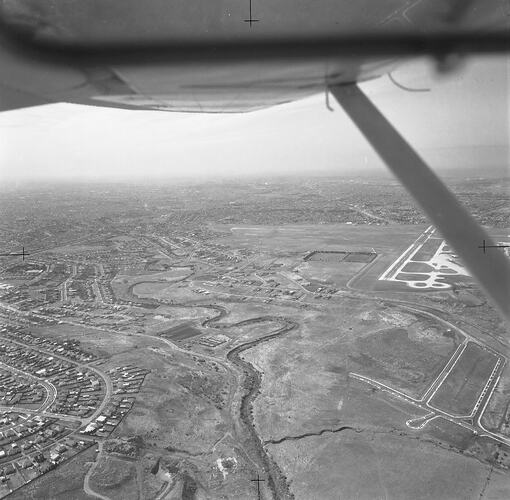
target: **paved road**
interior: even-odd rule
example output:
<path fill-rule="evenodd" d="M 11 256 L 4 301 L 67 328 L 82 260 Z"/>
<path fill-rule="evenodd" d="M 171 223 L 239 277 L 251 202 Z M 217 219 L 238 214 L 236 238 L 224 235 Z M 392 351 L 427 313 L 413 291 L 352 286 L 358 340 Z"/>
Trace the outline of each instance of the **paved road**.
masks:
<path fill-rule="evenodd" d="M 91 365 L 76 362 L 66 357 L 47 350 L 43 349 L 38 346 L 31 346 L 10 338 L 7 338 L 8 341 L 16 344 L 25 349 L 29 347 L 37 351 L 60 359 L 73 365 L 81 370 L 88 370 L 94 372 L 103 382 L 105 389 L 105 395 L 102 401 L 94 413 L 86 419 L 79 419 L 82 421 L 82 425 L 86 425 L 100 415 L 104 408 L 108 403 L 113 393 L 113 385 L 111 379 L 104 373 L 102 371 Z M 11 370 L 20 372 L 23 376 L 28 377 L 45 386 L 45 387 L 51 394 L 53 390 L 55 395 L 50 403 L 45 406 L 44 410 L 50 407 L 53 403 L 56 397 L 57 390 L 54 385 L 47 381 L 35 377 L 10 366 L 5 365 Z M 50 416 L 50 414 L 45 412 L 45 415 Z"/>
<path fill-rule="evenodd" d="M 44 411 L 52 405 L 56 398 L 57 394 L 57 390 L 55 386 L 49 381 L 40 379 L 25 371 L 20 370 L 11 366 L 0 361 L 0 366 L 6 370 L 17 374 L 21 377 L 26 378 L 33 382 L 43 386 L 46 391 L 46 397 L 44 401 L 40 407 L 35 410 L 40 413 Z"/>
<path fill-rule="evenodd" d="M 502 355 L 498 360 L 479 397 L 470 414 L 466 415 L 454 415 L 433 406 L 430 402 L 432 398 L 454 367 L 461 356 L 468 342 L 467 339 L 455 352 L 447 363 L 442 371 L 429 387 L 421 398 L 414 398 L 381 382 L 357 373 L 351 372 L 349 376 L 372 386 L 395 397 L 422 409 L 426 414 L 420 417 L 411 419 L 406 422 L 407 426 L 415 430 L 422 429 L 428 423 L 437 418 L 443 418 L 468 429 L 476 434 L 488 436 L 501 443 L 510 445 L 510 439 L 502 434 L 489 431 L 481 424 L 481 419 L 499 380 L 497 373 L 501 374 L 502 370 L 506 363 L 506 359 Z M 479 411 L 478 416 L 472 424 L 471 420 Z M 485 400 L 485 403 L 479 412 L 480 407 Z"/>
<path fill-rule="evenodd" d="M 96 492 L 90 487 L 90 478 L 94 472 L 98 465 L 102 457 L 103 451 L 103 442 L 99 442 L 98 446 L 99 450 L 95 462 L 93 462 L 86 475 L 85 475 L 83 488 L 86 494 L 99 499 L 104 500 L 112 500 L 106 496 Z"/>

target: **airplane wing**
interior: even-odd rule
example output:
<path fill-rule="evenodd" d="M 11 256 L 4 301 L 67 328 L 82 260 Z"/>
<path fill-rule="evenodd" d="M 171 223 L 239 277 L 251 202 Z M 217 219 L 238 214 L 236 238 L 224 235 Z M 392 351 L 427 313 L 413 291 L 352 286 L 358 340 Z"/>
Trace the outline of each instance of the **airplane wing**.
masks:
<path fill-rule="evenodd" d="M 130 109 L 199 112 L 235 112 L 255 110 L 305 97 L 323 91 L 327 85 L 349 84 L 378 77 L 390 71 L 401 58 L 422 54 L 444 55 L 452 51 L 496 51 L 508 48 L 508 38 L 502 30 L 507 27 L 508 4 L 503 0 L 317 0 L 245 0 L 143 0 L 0 0 L 0 111 L 54 102 L 65 102 Z"/>

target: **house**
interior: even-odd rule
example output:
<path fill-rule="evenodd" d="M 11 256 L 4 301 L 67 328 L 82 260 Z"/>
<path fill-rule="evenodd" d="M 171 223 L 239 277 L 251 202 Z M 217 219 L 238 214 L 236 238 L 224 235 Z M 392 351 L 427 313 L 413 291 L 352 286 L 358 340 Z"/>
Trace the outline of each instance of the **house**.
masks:
<path fill-rule="evenodd" d="M 10 463 L 6 465 L 4 469 L 4 474 L 7 476 L 15 473 L 17 471 L 12 463 Z"/>
<path fill-rule="evenodd" d="M 83 433 L 90 434 L 94 432 L 98 427 L 99 426 L 95 423 L 91 423 L 87 425 L 87 426 L 83 431 Z"/>
<path fill-rule="evenodd" d="M 60 454 L 64 453 L 67 449 L 67 447 L 62 443 L 58 443 L 55 448 L 57 452 L 61 453 Z"/>

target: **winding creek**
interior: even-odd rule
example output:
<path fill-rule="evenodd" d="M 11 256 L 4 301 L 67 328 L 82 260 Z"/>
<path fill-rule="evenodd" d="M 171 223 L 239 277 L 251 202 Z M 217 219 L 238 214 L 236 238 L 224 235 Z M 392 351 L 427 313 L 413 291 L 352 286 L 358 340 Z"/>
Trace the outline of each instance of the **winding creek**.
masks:
<path fill-rule="evenodd" d="M 242 353 L 258 345 L 275 339 L 288 333 L 297 327 L 298 323 L 288 318 L 279 316 L 261 316 L 233 323 L 226 323 L 220 322 L 230 313 L 225 307 L 211 304 L 183 304 L 169 303 L 163 300 L 145 298 L 134 295 L 133 289 L 136 284 L 129 287 L 128 292 L 133 305 L 150 306 L 160 306 L 186 308 L 202 308 L 214 310 L 217 314 L 201 323 L 204 328 L 227 329 L 251 325 L 251 324 L 264 323 L 280 325 L 278 329 L 262 337 L 242 343 L 228 351 L 226 355 L 227 360 L 243 375 L 241 387 L 243 392 L 241 399 L 239 415 L 232 417 L 238 418 L 244 432 L 243 439 L 249 441 L 250 450 L 254 456 L 251 457 L 255 463 L 259 464 L 260 468 L 267 477 L 267 484 L 275 500 L 290 500 L 294 498 L 290 490 L 285 476 L 277 464 L 266 451 L 263 442 L 257 433 L 253 415 L 253 405 L 260 392 L 262 380 L 262 375 L 252 364 L 246 361 L 241 357 Z M 192 350 L 189 355 L 195 354 Z"/>
<path fill-rule="evenodd" d="M 218 311 L 218 315 L 203 322 L 202 326 L 214 328 L 231 328 L 266 322 L 281 325 L 279 329 L 265 336 L 241 344 L 228 351 L 226 356 L 229 361 L 244 373 L 243 386 L 244 393 L 242 397 L 239 416 L 244 428 L 246 435 L 252 442 L 252 448 L 256 453 L 257 462 L 261 464 L 268 478 L 268 485 L 275 499 L 280 500 L 292 499 L 293 497 L 283 473 L 276 463 L 265 450 L 263 443 L 256 431 L 253 413 L 253 405 L 260 392 L 262 377 L 260 372 L 250 363 L 244 360 L 241 356 L 243 352 L 260 344 L 277 338 L 284 335 L 297 327 L 298 323 L 285 317 L 271 316 L 264 316 L 252 318 L 234 323 L 218 323 L 229 313 L 225 308 L 218 306 L 207 306 Z"/>
<path fill-rule="evenodd" d="M 267 342 L 285 334 L 297 327 L 297 323 L 289 320 L 284 320 L 283 326 L 275 332 L 258 339 L 239 345 L 227 353 L 227 359 L 240 368 L 245 374 L 244 383 L 245 393 L 242 398 L 240 412 L 240 418 L 245 426 L 247 433 L 251 433 L 254 444 L 256 442 L 256 449 L 265 471 L 268 475 L 268 484 L 273 494 L 276 499 L 282 499 L 293 498 L 285 477 L 278 466 L 267 453 L 260 438 L 256 432 L 253 414 L 253 405 L 255 400 L 260 393 L 262 378 L 261 374 L 254 368 L 252 364 L 246 361 L 241 358 L 241 353 L 263 342 Z"/>
<path fill-rule="evenodd" d="M 178 304 L 152 298 L 135 297 L 132 292 L 133 287 L 129 287 L 128 295 L 132 304 L 153 309 L 161 305 L 169 307 L 210 309 L 215 312 L 214 316 L 201 322 L 203 327 L 214 329 L 229 329 L 259 323 L 265 323 L 279 326 L 279 328 L 259 338 L 242 343 L 234 347 L 226 353 L 226 364 L 223 358 L 213 358 L 238 374 L 235 400 L 236 404 L 231 406 L 230 415 L 238 431 L 236 436 L 249 461 L 259 470 L 267 480 L 267 485 L 271 491 L 273 498 L 277 500 L 290 500 L 294 498 L 291 492 L 285 475 L 264 447 L 270 444 L 278 444 L 286 440 L 298 440 L 313 435 L 321 435 L 328 432 L 335 433 L 348 431 L 361 432 L 359 428 L 345 426 L 329 429 L 324 429 L 316 433 L 309 433 L 263 442 L 257 433 L 253 415 L 254 404 L 261 390 L 262 374 L 250 363 L 242 358 L 242 353 L 262 343 L 270 341 L 282 336 L 295 329 L 300 324 L 288 318 L 280 316 L 260 316 L 232 323 L 222 322 L 229 314 L 229 310 L 225 307 L 214 304 Z M 347 295 L 353 299 L 375 301 L 433 319 L 459 332 L 466 338 L 471 338 L 467 333 L 445 319 L 445 313 L 430 306 L 416 304 L 402 299 L 381 297 L 374 294 L 357 292 Z M 501 339 L 491 338 L 501 343 Z M 194 351 L 187 351 L 191 356 Z M 180 351 L 184 350 L 176 346 Z"/>

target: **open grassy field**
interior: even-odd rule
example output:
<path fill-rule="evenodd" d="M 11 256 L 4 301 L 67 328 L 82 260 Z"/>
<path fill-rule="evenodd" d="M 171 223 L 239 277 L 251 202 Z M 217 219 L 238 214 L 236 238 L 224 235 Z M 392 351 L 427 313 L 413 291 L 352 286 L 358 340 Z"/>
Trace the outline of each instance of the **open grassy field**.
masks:
<path fill-rule="evenodd" d="M 270 250 L 282 250 L 290 252 L 309 252 L 314 250 L 327 251 L 343 251 L 347 252 L 370 251 L 373 247 L 376 252 L 393 247 L 405 248 L 428 226 L 422 225 L 416 225 L 408 226 L 393 224 L 383 226 L 371 225 L 328 224 L 322 225 L 297 225 L 291 224 L 284 226 L 237 226 L 214 224 L 213 229 L 224 232 L 226 237 L 219 239 L 224 244 L 228 244 L 229 239 L 235 247 L 253 247 L 266 248 Z"/>
<path fill-rule="evenodd" d="M 376 303 L 344 299 L 341 305 L 330 304 L 330 311 L 305 311 L 301 313 L 300 328 L 288 334 L 283 338 L 247 351 L 245 355 L 264 371 L 264 388 L 257 400 L 257 414 L 263 434 L 269 437 L 278 437 L 336 425 L 349 415 L 350 423 L 364 421 L 381 424 L 386 421 L 384 410 L 370 413 L 356 407 L 353 384 L 349 372 L 356 372 L 373 378 L 410 394 L 421 395 L 456 347 L 459 339 L 444 336 L 440 325 Z M 405 427 L 406 412 L 401 412 L 397 419 Z"/>
<path fill-rule="evenodd" d="M 344 261 L 335 263 L 331 262 L 308 261 L 303 263 L 297 267 L 298 274 L 306 280 L 312 282 L 317 281 L 324 285 L 327 284 L 337 287 L 344 287 L 351 278 L 358 272 L 365 267 L 366 264 L 357 262 L 350 262 Z"/>
<path fill-rule="evenodd" d="M 415 272 L 420 273 L 428 273 L 434 271 L 433 267 L 423 262 L 409 262 L 403 267 L 402 271 L 407 273 L 411 273 Z"/>
<path fill-rule="evenodd" d="M 344 299 L 341 305 L 330 304 L 327 311 L 305 311 L 300 321 L 300 327 L 282 338 L 246 351 L 245 356 L 264 374 L 261 392 L 254 405 L 256 427 L 271 454 L 275 458 L 287 477 L 296 499 L 370 499 L 374 498 L 448 500 L 464 498 L 478 500 L 487 476 L 488 467 L 471 456 L 487 460 L 495 450 L 478 446 L 472 432 L 442 419 L 437 419 L 420 431 L 410 431 L 405 424 L 406 420 L 425 414 L 418 408 L 384 392 L 349 377 L 349 372 L 358 372 L 419 398 L 442 368 L 462 339 L 456 333 L 445 334 L 445 327 L 435 321 L 374 302 Z"/>
<path fill-rule="evenodd" d="M 293 256 L 294 265 L 298 266 L 303 262 L 303 258 L 312 251 L 370 252 L 375 251 L 378 256 L 364 268 L 362 263 L 345 261 L 341 263 L 336 272 L 328 266 L 324 267 L 323 273 L 318 266 L 310 268 L 318 271 L 326 281 L 325 275 L 329 272 L 331 283 L 343 287 L 352 277 L 357 277 L 350 283 L 350 287 L 365 290 L 373 290 L 377 284 L 377 279 L 391 264 L 427 226 L 423 225 L 411 225 L 407 226 L 394 224 L 384 226 L 370 225 L 361 226 L 342 224 L 270 226 L 234 226 L 216 224 L 213 229 L 223 232 L 225 236 L 218 238 L 218 242 L 237 248 L 249 248 L 264 252 L 276 252 L 280 255 Z M 402 285 L 398 283 L 395 289 L 402 289 Z"/>
<path fill-rule="evenodd" d="M 425 280 L 429 278 L 429 274 L 422 274 L 414 273 L 416 274 L 410 273 L 400 273 L 395 277 L 399 280 L 401 280 L 416 281 Z"/>
<path fill-rule="evenodd" d="M 470 342 L 464 351 L 454 367 L 430 401 L 430 404 L 437 408 L 454 415 L 466 415 L 470 413 L 486 383 L 497 361 L 498 357 L 494 354 L 482 348 L 474 343 Z"/>
<path fill-rule="evenodd" d="M 510 392 L 510 373 L 507 367 L 503 372 L 496 388 L 483 414 L 482 421 L 483 426 L 487 429 L 501 432 L 507 436 L 510 437 L 510 413 L 510 400 L 509 396 Z"/>
<path fill-rule="evenodd" d="M 349 356 L 352 370 L 380 381 L 384 381 L 393 387 L 399 388 L 407 393 L 416 397 L 422 394 L 441 370 L 456 347 L 454 342 L 450 339 L 440 337 L 435 341 L 436 345 L 422 338 L 417 338 L 405 328 L 399 327 L 393 327 L 379 330 L 366 336 L 360 337 L 356 342 L 356 350 Z M 412 327 L 417 329 L 417 324 Z M 441 345 L 443 350 L 438 349 Z"/>
<path fill-rule="evenodd" d="M 345 287 L 349 282 L 349 287 L 364 290 L 374 290 L 381 285 L 376 280 L 427 226 L 423 225 L 412 225 L 408 226 L 393 224 L 383 226 L 373 225 L 360 226 L 343 224 L 270 226 L 234 226 L 215 224 L 213 229 L 222 232 L 226 235 L 217 241 L 235 248 L 249 248 L 264 252 L 276 253 L 294 258 L 287 262 L 303 270 L 303 278 L 316 279 L 338 287 Z M 344 252 L 347 257 L 341 262 L 317 262 L 312 259 L 306 262 L 303 259 L 313 251 L 329 251 Z M 348 252 L 367 252 L 369 256 L 374 252 L 378 255 L 374 261 L 371 257 L 363 260 L 369 262 L 359 262 L 359 258 L 350 258 Z M 402 290 L 406 288 L 402 283 L 389 284 L 392 290 Z M 383 283 L 383 288 L 388 284 Z"/>
<path fill-rule="evenodd" d="M 181 280 L 192 274 L 192 268 L 187 266 L 177 266 L 162 272 L 146 273 L 137 273 L 132 275 L 126 274 L 119 274 L 111 283 L 112 288 L 117 297 L 129 300 L 131 291 L 144 296 L 151 296 L 170 286 L 171 284 Z"/>
<path fill-rule="evenodd" d="M 428 442 L 408 438 L 397 433 L 382 432 L 368 428 L 359 432 L 347 430 L 337 433 L 326 433 L 320 436 L 311 436 L 303 439 L 270 446 L 270 451 L 291 479 L 291 490 L 297 499 L 330 500 L 372 500 L 377 499 L 412 500 L 478 500 L 480 486 L 486 478 L 486 471 L 470 458 L 453 454 L 447 450 Z"/>
<path fill-rule="evenodd" d="M 49 499 L 60 500 L 90 500 L 90 497 L 84 492 L 83 487 L 85 475 L 89 469 L 90 463 L 95 461 L 96 457 L 96 446 L 92 446 L 82 452 L 76 457 L 61 465 L 56 469 L 45 474 L 36 479 L 24 487 L 10 495 L 8 499 L 17 500 L 45 500 Z"/>
<path fill-rule="evenodd" d="M 132 289 L 132 293 L 137 297 L 148 298 L 152 298 L 156 294 L 168 288 L 170 285 L 167 281 L 159 282 L 151 281 L 149 282 L 142 282 L 135 285 Z"/>
<path fill-rule="evenodd" d="M 136 482 L 136 474 L 135 465 L 131 462 L 124 460 L 119 460 L 112 457 L 103 457 L 90 478 L 90 485 L 93 490 L 103 495 L 107 495 L 112 500 L 139 500 L 139 491 Z"/>

